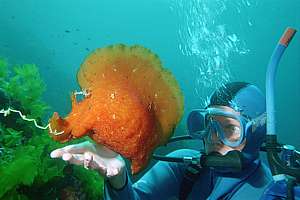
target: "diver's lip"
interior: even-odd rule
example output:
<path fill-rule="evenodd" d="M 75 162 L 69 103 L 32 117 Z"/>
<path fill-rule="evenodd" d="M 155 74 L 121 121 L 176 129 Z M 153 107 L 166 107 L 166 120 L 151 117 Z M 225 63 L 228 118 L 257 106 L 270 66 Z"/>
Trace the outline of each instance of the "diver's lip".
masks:
<path fill-rule="evenodd" d="M 219 147 L 224 146 L 224 144 L 220 142 L 216 142 L 212 143 L 205 143 L 208 145 L 214 147 Z"/>

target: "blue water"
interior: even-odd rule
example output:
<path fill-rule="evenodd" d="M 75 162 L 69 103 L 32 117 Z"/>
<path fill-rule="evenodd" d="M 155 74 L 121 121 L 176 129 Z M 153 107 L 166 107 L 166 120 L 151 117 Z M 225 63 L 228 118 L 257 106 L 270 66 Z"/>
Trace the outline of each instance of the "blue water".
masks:
<path fill-rule="evenodd" d="M 47 87 L 44 99 L 51 107 L 47 117 L 51 116 L 53 111 L 57 111 L 63 114 L 67 114 L 71 107 L 69 97 L 71 91 L 78 89 L 76 81 L 76 72 L 86 56 L 94 49 L 108 45 L 118 43 L 143 45 L 159 55 L 165 67 L 172 71 L 184 93 L 185 99 L 185 115 L 193 108 L 204 106 L 208 96 L 215 88 L 228 81 L 244 81 L 256 84 L 264 91 L 265 75 L 267 63 L 276 44 L 286 27 L 290 26 L 300 30 L 300 2 L 296 0 L 283 1 L 279 0 L 171 0 L 135 0 L 119 1 L 115 0 L 87 1 L 56 0 L 40 1 L 0 0 L 0 56 L 7 58 L 10 63 L 33 63 L 38 65 L 42 77 L 46 83 Z M 300 105 L 300 32 L 294 38 L 283 57 L 279 67 L 276 85 L 276 107 L 278 136 L 281 142 L 290 144 L 300 148 L 299 122 Z M 177 129 L 178 135 L 185 129 L 185 116 Z"/>

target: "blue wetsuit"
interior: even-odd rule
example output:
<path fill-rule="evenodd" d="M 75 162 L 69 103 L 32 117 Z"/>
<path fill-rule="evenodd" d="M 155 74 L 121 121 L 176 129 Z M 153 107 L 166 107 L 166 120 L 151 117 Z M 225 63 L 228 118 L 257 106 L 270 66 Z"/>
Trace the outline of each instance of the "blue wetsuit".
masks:
<path fill-rule="evenodd" d="M 262 200 L 284 200 L 287 196 L 287 185 L 286 181 L 279 181 L 277 182 L 271 181 L 264 193 Z M 293 194 L 294 192 L 294 200 L 300 200 L 300 186 L 295 186 L 294 189 Z"/>
<path fill-rule="evenodd" d="M 208 169 L 201 174 L 195 183 L 191 192 L 188 197 L 188 199 L 195 199 L 199 200 L 204 199 L 208 199 L 212 200 L 217 199 L 235 199 L 250 200 L 260 199 L 264 190 L 271 179 L 271 175 L 268 169 L 257 159 L 255 162 L 241 173 L 237 174 L 227 173 L 227 175 L 221 177 L 220 174 Z M 141 178 L 136 183 L 132 184 L 131 180 L 127 176 L 127 184 L 121 189 L 117 190 L 113 188 L 107 180 L 105 183 L 105 194 L 104 196 L 106 200 L 156 200 L 160 199 L 167 200 L 178 199 L 178 195 L 180 190 L 180 187 L 187 165 L 180 163 L 174 163 L 159 161 Z M 179 157 L 184 156 L 194 156 L 198 154 L 198 151 L 187 149 L 182 149 L 170 153 L 169 156 Z"/>

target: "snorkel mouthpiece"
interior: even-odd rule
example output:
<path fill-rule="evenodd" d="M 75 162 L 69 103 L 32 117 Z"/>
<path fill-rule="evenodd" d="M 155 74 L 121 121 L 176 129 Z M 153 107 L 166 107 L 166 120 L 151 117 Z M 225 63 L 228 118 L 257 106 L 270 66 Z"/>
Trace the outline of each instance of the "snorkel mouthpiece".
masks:
<path fill-rule="evenodd" d="M 194 165 L 201 168 L 210 168 L 215 169 L 220 171 L 224 171 L 224 168 L 226 171 L 235 172 L 240 172 L 243 168 L 243 166 L 246 166 L 244 162 L 248 159 L 244 159 L 244 157 L 243 153 L 237 150 L 233 150 L 235 151 L 231 151 L 224 155 L 214 152 L 213 152 L 209 154 L 204 154 L 200 151 L 198 156 L 194 156 L 174 157 L 165 156 L 154 154 L 153 153 L 153 158 L 157 160 L 169 162 L 184 163 L 188 165 Z"/>
<path fill-rule="evenodd" d="M 222 170 L 226 169 L 226 171 L 236 172 L 240 172 L 242 170 L 243 162 L 243 157 L 242 152 L 238 151 L 239 150 L 235 150 L 233 151 L 229 151 L 226 155 L 222 155 L 214 152 L 207 155 L 202 155 L 200 161 L 200 166 L 202 167 L 206 167 L 213 168 L 217 170 Z"/>

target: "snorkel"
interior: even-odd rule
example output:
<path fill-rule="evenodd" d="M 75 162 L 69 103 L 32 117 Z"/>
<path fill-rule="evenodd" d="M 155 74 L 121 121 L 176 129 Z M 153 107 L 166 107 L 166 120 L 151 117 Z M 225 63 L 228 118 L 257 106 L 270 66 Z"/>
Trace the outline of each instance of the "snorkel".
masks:
<path fill-rule="evenodd" d="M 300 183 L 300 168 L 294 165 L 293 160 L 300 158 L 300 154 L 295 149 L 295 148 L 289 145 L 282 145 L 278 144 L 277 139 L 276 123 L 275 114 L 275 95 L 274 97 L 275 89 L 275 81 L 276 73 L 280 59 L 293 37 L 297 30 L 291 28 L 287 28 L 276 47 L 272 55 L 267 69 L 266 80 L 266 90 L 267 112 L 267 126 L 266 147 L 267 155 L 274 181 L 287 180 L 288 182 L 288 188 L 287 199 L 292 198 L 293 194 L 292 195 L 293 190 L 292 189 L 296 182 Z M 279 152 L 288 153 L 287 160 L 282 160 L 278 154 Z"/>

